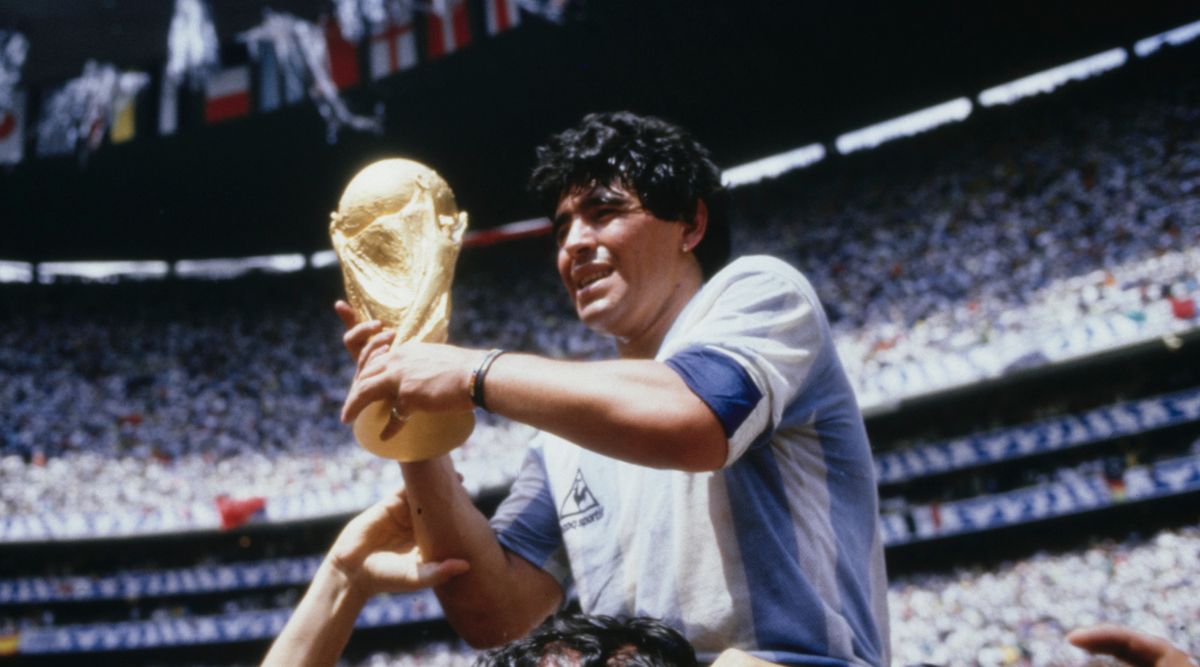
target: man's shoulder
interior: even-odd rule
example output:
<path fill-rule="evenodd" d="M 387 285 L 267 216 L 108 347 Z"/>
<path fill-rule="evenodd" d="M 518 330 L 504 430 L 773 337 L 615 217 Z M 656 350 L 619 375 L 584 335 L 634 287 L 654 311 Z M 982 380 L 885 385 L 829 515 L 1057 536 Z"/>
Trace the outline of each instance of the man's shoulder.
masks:
<path fill-rule="evenodd" d="M 735 259 L 714 275 L 707 281 L 704 290 L 710 293 L 718 293 L 741 290 L 749 290 L 760 295 L 784 292 L 790 292 L 802 294 L 804 299 L 814 305 L 818 302 L 816 293 L 810 282 L 797 268 L 785 261 L 776 257 L 767 255 L 747 255 Z"/>
<path fill-rule="evenodd" d="M 820 310 L 820 301 L 812 285 L 798 269 L 781 259 L 766 255 L 740 256 L 711 277 L 704 287 L 699 302 L 715 303 L 719 301 L 738 310 L 777 310 L 781 308 L 800 308 Z"/>
<path fill-rule="evenodd" d="M 700 345 L 730 349 L 751 345 L 760 352 L 769 349 L 801 348 L 814 351 L 823 346 L 827 337 L 823 310 L 813 288 L 797 269 L 777 257 L 753 255 L 737 258 L 712 277 L 687 307 L 672 329 L 659 353 L 659 359 L 665 359 L 686 347 Z"/>
<path fill-rule="evenodd" d="M 721 283 L 756 275 L 766 275 L 773 276 L 807 286 L 808 281 L 798 269 L 785 261 L 776 257 L 768 255 L 745 255 L 732 261 L 710 278 L 709 283 Z"/>

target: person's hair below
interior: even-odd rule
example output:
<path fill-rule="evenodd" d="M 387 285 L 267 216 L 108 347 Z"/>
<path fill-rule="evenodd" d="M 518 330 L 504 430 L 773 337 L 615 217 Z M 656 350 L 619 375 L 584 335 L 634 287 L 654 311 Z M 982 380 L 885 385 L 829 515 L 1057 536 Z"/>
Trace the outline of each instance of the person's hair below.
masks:
<path fill-rule="evenodd" d="M 480 656 L 475 663 L 475 667 L 695 667 L 697 661 L 693 647 L 680 633 L 656 619 L 640 617 L 626 619 L 600 615 L 561 614 L 552 617 L 529 635 Z"/>
<path fill-rule="evenodd" d="M 697 201 L 703 200 L 708 210 L 707 232 L 694 251 L 706 277 L 710 277 L 729 260 L 730 238 L 726 214 L 728 193 L 721 184 L 721 176 L 708 151 L 680 127 L 658 118 L 622 111 L 588 114 L 578 126 L 551 137 L 547 143 L 537 149 L 537 164 L 530 177 L 530 190 L 547 210 L 553 211 L 561 199 L 575 189 L 595 185 L 621 185 L 638 196 L 645 209 L 660 219 L 670 221 L 692 221 L 696 215 Z"/>

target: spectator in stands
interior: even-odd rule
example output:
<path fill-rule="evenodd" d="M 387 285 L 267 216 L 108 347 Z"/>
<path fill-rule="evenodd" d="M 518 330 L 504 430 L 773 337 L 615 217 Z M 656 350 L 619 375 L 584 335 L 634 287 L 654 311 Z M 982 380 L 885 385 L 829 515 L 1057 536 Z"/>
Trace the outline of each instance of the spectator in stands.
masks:
<path fill-rule="evenodd" d="M 369 404 L 385 400 L 397 416 L 383 433 L 396 432 L 410 411 L 446 412 L 482 407 L 546 433 L 531 450 L 511 493 L 489 525 L 458 481 L 448 458 L 402 464 L 419 542 L 431 558 L 461 557 L 471 562 L 471 571 L 436 590 L 452 625 L 473 645 L 495 645 L 528 633 L 561 604 L 573 584 L 585 613 L 658 616 L 682 631 L 698 650 L 711 657 L 734 647 L 786 664 L 885 665 L 889 663 L 885 576 L 872 462 L 861 415 L 834 349 L 822 307 L 802 274 L 770 257 L 743 257 L 727 266 L 720 175 L 705 149 L 674 125 L 624 112 L 591 115 L 541 148 L 532 188 L 554 210 L 560 275 L 581 322 L 616 339 L 618 361 L 573 362 L 412 342 L 391 347 L 392 335 L 369 323 L 356 324 L 344 306 L 338 309 L 351 327 L 344 340 L 360 364 L 341 416 L 349 423 Z"/>

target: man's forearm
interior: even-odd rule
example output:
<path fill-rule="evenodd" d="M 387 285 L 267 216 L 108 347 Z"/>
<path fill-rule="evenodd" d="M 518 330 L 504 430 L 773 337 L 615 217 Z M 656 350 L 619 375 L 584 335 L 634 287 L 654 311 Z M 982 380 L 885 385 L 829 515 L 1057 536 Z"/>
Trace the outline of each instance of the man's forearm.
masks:
<path fill-rule="evenodd" d="M 562 596 L 557 584 L 548 574 L 505 552 L 497 540 L 487 520 L 477 509 L 459 480 L 448 457 L 444 456 L 432 460 L 401 464 L 417 542 L 426 560 L 465 559 L 472 565 L 470 571 L 434 589 L 448 620 L 464 639 L 476 646 L 494 646 L 522 636 L 553 612 Z"/>
<path fill-rule="evenodd" d="M 473 387 L 481 387 L 488 410 L 552 433 L 604 455 L 645 466 L 692 471 L 718 470 L 725 462 L 728 444 L 723 426 L 708 405 L 666 364 L 645 358 L 592 362 L 559 361 L 526 354 L 505 354 L 495 358 L 484 378 L 476 384 L 470 379 L 486 353 L 448 345 L 411 342 L 387 349 L 378 335 L 361 354 L 365 360 L 349 392 L 340 417 L 349 424 L 369 405 L 381 400 L 391 403 L 401 415 L 421 410 L 434 413 L 470 410 Z M 389 433 L 401 426 L 393 421 L 384 432 Z"/>
<path fill-rule="evenodd" d="M 728 445 L 720 423 L 705 403 L 667 365 L 651 360 L 621 360 L 598 362 L 564 362 L 522 354 L 506 354 L 497 359 L 486 377 L 486 404 L 491 411 L 555 434 L 584 447 L 615 458 L 647 466 L 697 471 L 718 469 L 724 463 Z"/>
<path fill-rule="evenodd" d="M 320 566 L 313 581 L 283 630 L 272 645 L 263 663 L 264 667 L 314 667 L 335 665 L 350 636 L 359 613 L 366 602 L 367 596 L 352 586 L 346 576 L 331 565 L 327 558 Z"/>

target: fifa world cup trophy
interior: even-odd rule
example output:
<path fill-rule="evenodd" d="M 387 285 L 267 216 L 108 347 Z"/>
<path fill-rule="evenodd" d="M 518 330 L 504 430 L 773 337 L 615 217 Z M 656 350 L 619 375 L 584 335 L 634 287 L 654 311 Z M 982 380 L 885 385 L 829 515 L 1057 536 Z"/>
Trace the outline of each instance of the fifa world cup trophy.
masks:
<path fill-rule="evenodd" d="M 458 210 L 451 188 L 435 171 L 417 162 L 401 159 L 385 159 L 365 167 L 349 182 L 331 219 L 330 236 L 341 265 L 347 297 L 360 321 L 376 319 L 397 332 L 392 346 L 408 341 L 446 342 L 450 313 L 450 291 L 456 261 L 467 224 L 467 214 Z M 391 417 L 392 405 L 382 400 L 362 410 L 354 425 L 354 435 L 364 448 L 382 457 L 405 461 L 423 460 L 448 452 L 466 441 L 474 427 L 474 415 L 471 411 L 435 414 L 417 412 L 409 416 L 402 429 L 385 441 L 379 437 Z"/>

